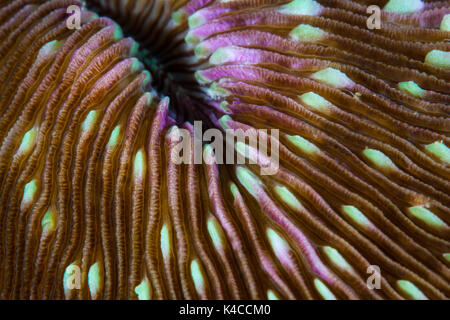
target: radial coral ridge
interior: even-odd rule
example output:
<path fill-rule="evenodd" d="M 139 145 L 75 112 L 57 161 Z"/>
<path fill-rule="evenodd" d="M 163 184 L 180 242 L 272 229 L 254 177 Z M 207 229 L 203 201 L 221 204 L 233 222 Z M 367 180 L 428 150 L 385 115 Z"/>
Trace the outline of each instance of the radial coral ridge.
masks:
<path fill-rule="evenodd" d="M 430 299 L 450 298 L 450 94 L 450 1 L 226 0 L 100 0 L 81 2 L 74 0 L 17 0 L 0 2 L 0 297 L 4 299 Z M 216 164 L 213 147 L 203 144 L 204 163 L 195 165 L 193 147 L 184 156 L 189 160 L 177 165 L 174 151 L 186 131 L 192 139 L 196 119 L 217 129 L 279 129 L 278 137 L 253 130 L 255 138 L 279 147 L 279 169 L 272 175 L 262 175 L 260 168 L 271 161 L 244 143 L 236 143 L 236 150 L 249 158 L 245 164 Z M 367 29 L 367 6 L 374 4 L 382 8 L 380 29 Z M 68 6 L 82 7 L 80 29 L 67 28 Z"/>

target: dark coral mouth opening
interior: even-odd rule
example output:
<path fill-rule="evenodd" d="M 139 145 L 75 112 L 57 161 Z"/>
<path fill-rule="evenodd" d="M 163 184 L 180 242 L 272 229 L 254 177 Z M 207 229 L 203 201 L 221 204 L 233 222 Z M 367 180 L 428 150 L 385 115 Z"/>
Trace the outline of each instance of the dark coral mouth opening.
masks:
<path fill-rule="evenodd" d="M 128 7 L 118 9 L 110 5 L 101 4 L 99 0 L 93 0 L 86 3 L 87 9 L 109 18 L 116 22 L 121 28 L 125 37 L 131 37 L 139 44 L 138 57 L 152 76 L 151 86 L 154 91 L 153 93 L 161 98 L 170 97 L 169 114 L 176 124 L 181 125 L 186 122 L 202 121 L 206 128 L 214 126 L 212 114 L 213 106 L 208 103 L 209 98 L 205 94 L 195 77 L 195 72 L 201 64 L 195 54 L 192 46 L 186 43 L 185 38 L 187 30 L 185 25 L 180 24 L 180 13 L 169 10 L 169 5 L 159 3 L 151 5 L 147 5 L 142 8 Z"/>

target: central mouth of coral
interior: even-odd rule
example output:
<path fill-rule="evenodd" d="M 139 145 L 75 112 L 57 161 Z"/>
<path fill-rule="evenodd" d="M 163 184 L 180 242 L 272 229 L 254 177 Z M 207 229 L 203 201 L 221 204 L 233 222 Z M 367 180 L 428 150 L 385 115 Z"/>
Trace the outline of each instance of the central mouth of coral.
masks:
<path fill-rule="evenodd" d="M 174 13 L 164 1 L 158 2 L 153 6 L 142 8 L 138 6 L 127 8 L 118 8 L 111 5 L 104 5 L 102 1 L 94 0 L 87 3 L 87 8 L 99 14 L 115 21 L 121 28 L 125 37 L 132 37 L 139 45 L 138 58 L 150 73 L 152 77 L 151 87 L 154 91 L 153 93 L 161 98 L 166 97 L 170 98 L 169 113 L 176 123 L 180 125 L 186 122 L 193 123 L 201 120 L 207 128 L 213 126 L 210 116 L 212 107 L 207 101 L 208 99 L 196 79 L 194 75 L 200 64 L 194 53 L 193 47 L 185 42 L 186 28 L 179 23 L 179 13 Z"/>

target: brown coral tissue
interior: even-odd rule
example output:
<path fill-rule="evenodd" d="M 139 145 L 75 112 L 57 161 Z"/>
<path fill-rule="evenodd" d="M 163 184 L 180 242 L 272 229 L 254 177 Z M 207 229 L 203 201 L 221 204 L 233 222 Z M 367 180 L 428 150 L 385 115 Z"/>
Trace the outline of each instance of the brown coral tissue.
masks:
<path fill-rule="evenodd" d="M 0 0 L 0 299 L 450 299 L 450 1 L 411 0 Z M 229 133 L 245 133 L 243 142 L 218 138 Z M 270 154 L 252 147 L 251 140 L 265 142 Z M 262 169 L 273 165 L 277 169 L 265 175 Z"/>

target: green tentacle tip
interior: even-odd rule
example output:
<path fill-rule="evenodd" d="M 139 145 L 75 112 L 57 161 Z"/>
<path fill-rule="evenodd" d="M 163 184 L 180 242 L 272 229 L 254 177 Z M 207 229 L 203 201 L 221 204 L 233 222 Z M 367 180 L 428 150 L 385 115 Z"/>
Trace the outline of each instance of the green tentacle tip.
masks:
<path fill-rule="evenodd" d="M 441 22 L 440 29 L 444 31 L 450 31 L 450 14 L 446 14 L 448 15 L 445 15 Z"/>
<path fill-rule="evenodd" d="M 139 285 L 135 287 L 135 292 L 138 297 L 138 300 L 150 300 L 151 298 L 151 287 L 148 279 L 146 278 L 148 277 L 144 277 L 144 278 Z"/>
<path fill-rule="evenodd" d="M 443 142 L 444 141 L 437 141 L 433 143 L 425 146 L 425 149 L 430 153 L 442 161 L 448 164 L 450 164 L 450 148 L 447 147 Z"/>
<path fill-rule="evenodd" d="M 211 82 L 211 80 L 210 80 L 204 76 L 203 76 L 201 71 L 199 70 L 194 73 L 194 75 L 199 84 L 207 84 Z"/>
<path fill-rule="evenodd" d="M 205 43 L 199 43 L 199 44 L 195 46 L 194 51 L 195 56 L 200 59 L 202 59 L 208 57 L 211 53 L 211 51 L 203 44 Z"/>
<path fill-rule="evenodd" d="M 204 17 L 202 16 L 200 12 L 197 12 L 188 17 L 188 22 L 189 28 L 194 28 L 203 25 L 206 21 Z"/>
<path fill-rule="evenodd" d="M 171 250 L 171 245 L 170 236 L 168 228 L 166 224 L 164 224 L 160 232 L 160 247 L 163 258 L 166 259 L 169 257 Z"/>
<path fill-rule="evenodd" d="M 122 39 L 124 36 L 123 29 L 119 26 L 121 25 L 115 24 L 114 35 L 113 33 L 113 38 L 116 40 Z"/>
<path fill-rule="evenodd" d="M 363 152 L 364 156 L 376 166 L 383 169 L 392 168 L 396 167 L 395 166 L 391 159 L 382 152 L 378 150 L 374 149 L 366 148 Z"/>
<path fill-rule="evenodd" d="M 149 83 L 152 79 L 151 73 L 147 70 L 143 70 L 144 78 L 142 82 L 142 85 L 145 86 Z M 140 68 L 139 66 L 139 69 L 141 69 L 142 65 L 142 63 Z"/>
<path fill-rule="evenodd" d="M 239 191 L 237 186 L 235 185 L 237 184 L 231 183 L 230 186 L 230 190 L 234 198 L 235 198 L 239 195 Z"/>
<path fill-rule="evenodd" d="M 198 44 L 200 42 L 200 38 L 198 36 L 194 35 L 192 31 L 190 31 L 186 34 L 185 38 L 185 42 L 192 45 Z"/>
<path fill-rule="evenodd" d="M 220 230 L 218 224 L 213 217 L 208 218 L 207 226 L 208 232 L 211 239 L 215 248 L 220 249 L 221 249 L 223 245 L 222 243 L 222 239 Z"/>
<path fill-rule="evenodd" d="M 415 97 L 422 98 L 423 98 L 424 94 L 424 90 L 417 84 L 413 81 L 407 81 L 403 82 L 397 83 L 400 90 L 405 92 Z"/>
<path fill-rule="evenodd" d="M 228 90 L 221 87 L 216 83 L 218 82 L 213 82 L 210 86 L 208 90 L 209 96 L 212 98 L 217 99 L 229 96 L 230 94 L 230 92 Z M 200 78 L 199 82 L 204 80 Z"/>
<path fill-rule="evenodd" d="M 164 103 L 164 105 L 163 109 L 167 111 L 169 108 L 170 101 L 170 97 L 168 96 L 163 96 L 165 97 L 161 100 L 160 104 L 163 103 Z"/>
<path fill-rule="evenodd" d="M 267 228 L 266 232 L 267 238 L 268 238 L 272 248 L 276 255 L 283 255 L 284 252 L 289 251 L 290 251 L 290 247 L 288 243 L 274 230 L 270 228 Z"/>
<path fill-rule="evenodd" d="M 81 271 L 79 266 L 74 262 L 68 266 L 65 270 L 63 277 L 63 286 L 65 291 L 69 291 L 75 289 L 80 289 L 80 284 L 81 286 L 80 279 Z"/>
<path fill-rule="evenodd" d="M 303 207 L 301 203 L 299 201 L 294 194 L 293 194 L 284 186 L 277 185 L 274 189 L 276 193 L 281 199 L 284 203 L 285 203 L 290 207 L 294 209 L 301 210 Z"/>
<path fill-rule="evenodd" d="M 179 136 L 179 127 L 176 125 L 174 125 L 168 130 L 167 135 L 170 136 Z"/>
<path fill-rule="evenodd" d="M 55 212 L 51 209 L 47 211 L 43 218 L 41 222 L 41 225 L 44 233 L 48 231 L 52 231 L 55 229 L 56 225 L 56 221 Z"/>
<path fill-rule="evenodd" d="M 279 300 L 278 296 L 276 295 L 274 291 L 270 290 L 267 291 L 267 296 L 268 300 Z"/>
<path fill-rule="evenodd" d="M 432 50 L 426 55 L 425 59 L 425 63 L 436 67 L 446 69 L 450 69 L 450 52 L 443 51 L 439 50 Z"/>
<path fill-rule="evenodd" d="M 142 148 L 136 153 L 133 166 L 133 171 L 135 175 L 139 176 L 143 176 L 143 175 L 145 172 L 146 167 L 145 162 L 145 154 Z"/>
<path fill-rule="evenodd" d="M 306 139 L 298 135 L 294 135 L 294 136 L 287 135 L 287 139 L 297 147 L 304 152 L 308 154 L 312 154 L 316 153 L 320 151 L 321 150 L 317 148 L 317 146 L 310 142 Z"/>
<path fill-rule="evenodd" d="M 150 106 L 152 102 L 154 97 L 152 93 L 150 92 L 145 92 L 142 97 L 144 99 L 146 98 L 145 102 L 147 106 Z"/>
<path fill-rule="evenodd" d="M 220 103 L 220 107 L 225 113 L 229 113 L 230 112 L 230 108 L 228 107 L 229 103 L 227 101 L 223 101 Z"/>
<path fill-rule="evenodd" d="M 385 5 L 386 6 L 382 9 L 389 12 L 402 13 L 414 13 L 419 11 L 423 8 L 424 4 L 421 0 L 391 0 Z"/>
<path fill-rule="evenodd" d="M 92 128 L 95 124 L 98 117 L 98 112 L 95 110 L 91 110 L 86 117 L 86 118 L 82 124 L 81 126 L 81 130 L 84 131 L 88 131 L 92 129 Z"/>
<path fill-rule="evenodd" d="M 444 259 L 446 259 L 449 263 L 450 261 L 450 253 L 444 253 L 443 255 Z"/>
<path fill-rule="evenodd" d="M 110 138 L 108 142 L 108 147 L 113 147 L 117 144 L 120 132 L 120 125 L 117 125 L 112 132 Z"/>
<path fill-rule="evenodd" d="M 320 112 L 324 113 L 328 113 L 330 110 L 331 103 L 327 100 L 321 96 L 313 92 L 309 92 L 305 93 L 300 96 L 300 100 L 306 105 L 319 111 Z"/>
<path fill-rule="evenodd" d="M 415 206 L 408 208 L 409 213 L 413 215 L 415 217 L 426 223 L 428 225 L 435 228 L 440 228 L 445 227 L 447 226 L 445 222 L 439 218 L 439 217 L 429 210 L 421 206 Z"/>
<path fill-rule="evenodd" d="M 26 133 L 23 138 L 19 148 L 20 153 L 21 152 L 29 152 L 34 143 L 37 134 L 37 130 L 34 128 L 33 128 L 27 132 Z"/>
<path fill-rule="evenodd" d="M 64 43 L 64 41 L 57 40 L 53 40 L 48 42 L 41 47 L 39 51 L 39 55 L 47 55 L 52 52 L 56 52 L 61 48 Z"/>
<path fill-rule="evenodd" d="M 339 70 L 330 67 L 319 71 L 311 75 L 311 78 L 318 81 L 329 85 L 336 88 L 352 88 L 354 85 L 354 83 L 346 74 Z"/>
<path fill-rule="evenodd" d="M 322 281 L 316 278 L 315 280 L 314 278 L 314 285 L 319 294 L 326 300 L 336 300 L 336 297 Z"/>
<path fill-rule="evenodd" d="M 222 116 L 219 120 L 219 122 L 224 129 L 230 129 L 229 124 L 228 126 L 228 121 L 232 120 L 232 119 L 229 115 L 226 115 Z"/>
<path fill-rule="evenodd" d="M 321 40 L 325 36 L 325 32 L 321 29 L 307 24 L 301 24 L 291 30 L 289 34 L 290 38 L 295 41 L 302 42 L 316 42 Z"/>
<path fill-rule="evenodd" d="M 420 289 L 415 286 L 412 282 L 405 280 L 398 280 L 397 283 L 398 288 L 411 299 L 418 300 L 428 300 L 428 298 L 424 295 Z"/>
<path fill-rule="evenodd" d="M 232 48 L 227 46 L 228 47 L 221 47 L 219 48 L 210 56 L 209 61 L 212 65 L 218 65 L 226 63 L 228 59 L 232 56 Z"/>
<path fill-rule="evenodd" d="M 353 269 L 348 263 L 342 255 L 335 249 L 329 246 L 324 246 L 323 250 L 328 257 L 332 262 L 334 264 L 340 268 L 342 269 L 351 270 Z"/>
<path fill-rule="evenodd" d="M 100 287 L 101 278 L 100 271 L 100 267 L 98 262 L 95 262 L 90 268 L 88 274 L 88 284 L 91 296 L 95 297 L 99 291 Z"/>
<path fill-rule="evenodd" d="M 33 201 L 34 197 L 38 187 L 37 186 L 37 181 L 38 180 L 34 179 L 25 185 L 22 199 L 21 206 L 21 207 L 28 204 Z"/>
<path fill-rule="evenodd" d="M 349 205 L 345 205 L 341 207 L 343 213 L 358 225 L 366 227 L 368 227 L 372 225 L 371 223 L 363 213 L 357 208 L 353 206 Z"/>
<path fill-rule="evenodd" d="M 130 70 L 131 72 L 135 72 L 141 69 L 143 65 L 142 64 L 138 58 L 134 57 L 132 57 L 131 60 L 131 66 Z"/>
<path fill-rule="evenodd" d="M 313 0 L 294 0 L 289 3 L 285 5 L 284 5 L 278 10 L 279 12 L 284 14 L 301 15 L 319 15 L 321 11 L 321 6 L 317 1 Z"/>
<path fill-rule="evenodd" d="M 197 291 L 202 291 L 204 288 L 205 283 L 203 275 L 201 271 L 200 266 L 197 260 L 195 259 L 193 260 L 192 261 L 190 266 L 191 272 L 191 276 L 193 280 L 195 287 Z"/>
<path fill-rule="evenodd" d="M 250 148 L 246 143 L 239 141 L 235 144 L 235 150 L 241 155 L 247 158 L 249 158 L 249 152 L 248 152 Z"/>
<path fill-rule="evenodd" d="M 130 54 L 131 56 L 135 56 L 137 55 L 139 51 L 139 47 L 140 47 L 138 42 L 134 41 L 133 42 L 133 43 L 130 48 Z"/>
<path fill-rule="evenodd" d="M 256 196 L 256 192 L 255 185 L 260 185 L 261 181 L 248 169 L 242 166 L 238 166 L 236 169 L 237 176 L 239 180 L 239 181 L 245 188 L 248 192 L 254 196 Z"/>
<path fill-rule="evenodd" d="M 179 9 L 172 14 L 172 18 L 173 22 L 177 25 L 183 22 L 186 18 L 186 14 L 184 10 L 183 9 Z"/>

